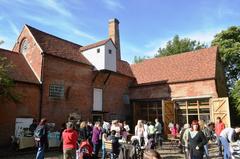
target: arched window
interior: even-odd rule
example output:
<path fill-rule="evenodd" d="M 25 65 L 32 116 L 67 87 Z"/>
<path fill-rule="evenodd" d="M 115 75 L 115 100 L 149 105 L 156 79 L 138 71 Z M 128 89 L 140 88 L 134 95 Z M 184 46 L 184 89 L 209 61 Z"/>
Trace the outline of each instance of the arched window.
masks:
<path fill-rule="evenodd" d="M 24 56 L 27 52 L 29 47 L 29 43 L 27 39 L 26 38 L 22 40 L 20 47 L 20 54 L 21 52 Z"/>

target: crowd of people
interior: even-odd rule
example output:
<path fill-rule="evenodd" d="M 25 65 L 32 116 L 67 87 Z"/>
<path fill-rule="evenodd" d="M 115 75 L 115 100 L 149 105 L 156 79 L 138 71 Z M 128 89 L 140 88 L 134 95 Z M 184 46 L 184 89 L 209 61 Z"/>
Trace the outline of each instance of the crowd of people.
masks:
<path fill-rule="evenodd" d="M 229 128 L 231 127 L 226 128 L 220 117 L 217 117 L 216 123 L 211 122 L 207 123 L 206 124 L 203 120 L 197 121 L 198 120 L 193 120 L 191 124 L 185 124 L 181 131 L 179 132 L 180 134 L 180 141 L 183 151 L 185 154 L 186 158 L 197 159 L 202 159 L 205 155 L 205 158 L 209 158 L 209 152 L 208 150 L 209 146 L 208 146 L 210 141 L 214 142 L 217 141 L 218 149 L 219 150 L 217 156 L 222 156 L 226 159 L 230 159 L 231 157 L 230 147 L 230 143 L 235 142 L 239 139 L 240 128 Z"/>
<path fill-rule="evenodd" d="M 110 158 L 115 158 L 119 155 L 120 149 L 119 139 L 126 142 L 129 135 L 130 128 L 126 121 L 121 122 L 117 120 L 114 120 L 110 123 L 105 121 L 101 122 L 98 121 L 93 124 L 85 121 L 79 122 L 68 121 L 67 123 L 62 124 L 60 135 L 61 144 L 60 145 L 60 150 L 63 151 L 63 159 L 69 159 L 84 158 L 84 154 L 80 150 L 83 145 L 87 146 L 87 150 L 89 155 L 93 158 L 98 158 L 100 150 L 102 153 L 101 159 L 106 159 L 106 142 L 110 142 L 112 146 L 110 153 Z M 47 133 L 48 132 L 47 121 L 46 119 L 42 119 L 37 127 L 35 127 L 34 134 L 35 140 L 37 144 L 38 151 L 37 152 L 36 159 L 44 159 L 44 152 L 48 146 L 48 142 Z M 137 131 L 135 135 L 144 135 L 144 128 L 142 133 L 141 130 L 141 122 L 139 122 L 135 129 Z M 78 152 L 79 149 L 79 154 Z"/>
<path fill-rule="evenodd" d="M 79 122 L 68 121 L 68 122 L 62 125 L 60 136 L 61 143 L 60 148 L 63 153 L 64 159 L 68 159 L 83 158 L 81 151 L 78 156 L 77 150 L 83 145 L 87 146 L 90 155 L 94 158 L 98 158 L 99 152 L 102 151 L 101 159 L 106 159 L 106 143 L 109 142 L 113 145 L 110 154 L 110 158 L 115 158 L 119 155 L 120 145 L 119 140 L 124 141 L 129 141 L 130 127 L 125 121 L 121 122 L 117 120 L 114 120 L 110 123 L 105 121 L 101 122 L 98 121 L 93 124 L 85 121 Z M 230 143 L 236 141 L 240 132 L 240 128 L 226 128 L 220 117 L 218 117 L 215 124 L 214 122 L 206 123 L 202 120 L 198 121 L 194 119 L 191 124 L 185 124 L 181 129 L 178 124 L 170 122 L 168 126 L 170 133 L 173 138 L 178 138 L 182 152 L 186 154 L 186 158 L 197 159 L 202 159 L 204 155 L 207 159 L 209 157 L 208 146 L 209 141 L 217 141 L 219 150 L 219 156 L 223 155 L 225 159 L 231 158 Z M 153 152 L 157 145 L 161 150 L 164 137 L 164 126 L 162 122 L 157 119 L 153 122 L 149 122 L 142 120 L 138 120 L 137 124 L 134 129 L 134 133 L 131 140 L 135 139 L 138 141 L 140 146 L 144 149 L 151 150 L 147 152 Z M 48 128 L 46 124 L 47 120 L 43 118 L 36 127 L 36 121 L 34 122 L 34 126 L 31 126 L 34 131 L 34 135 L 38 150 L 36 159 L 44 159 L 44 151 L 48 145 L 47 136 Z"/>

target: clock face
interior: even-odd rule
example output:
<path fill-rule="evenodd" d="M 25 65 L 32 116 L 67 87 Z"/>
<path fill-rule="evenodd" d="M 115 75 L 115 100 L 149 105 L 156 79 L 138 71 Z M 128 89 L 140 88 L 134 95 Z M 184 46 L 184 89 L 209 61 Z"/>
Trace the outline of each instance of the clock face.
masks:
<path fill-rule="evenodd" d="M 29 43 L 27 39 L 24 39 L 21 44 L 20 49 L 20 53 L 21 53 L 25 55 L 29 47 Z"/>

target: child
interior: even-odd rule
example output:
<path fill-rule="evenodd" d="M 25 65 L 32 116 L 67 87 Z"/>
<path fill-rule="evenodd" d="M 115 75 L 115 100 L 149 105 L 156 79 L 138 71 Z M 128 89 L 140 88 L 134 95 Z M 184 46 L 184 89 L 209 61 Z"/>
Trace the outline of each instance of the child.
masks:
<path fill-rule="evenodd" d="M 107 135 L 106 130 L 104 130 L 102 136 L 102 159 L 105 159 L 106 157 L 106 150 L 105 143 L 107 140 Z"/>
<path fill-rule="evenodd" d="M 110 141 L 111 139 L 112 145 L 111 159 L 113 158 L 117 158 L 117 157 L 119 153 L 119 146 L 120 146 L 118 141 L 118 137 L 116 137 L 116 132 L 117 131 L 113 130 L 112 129 L 111 134 L 109 138 Z"/>

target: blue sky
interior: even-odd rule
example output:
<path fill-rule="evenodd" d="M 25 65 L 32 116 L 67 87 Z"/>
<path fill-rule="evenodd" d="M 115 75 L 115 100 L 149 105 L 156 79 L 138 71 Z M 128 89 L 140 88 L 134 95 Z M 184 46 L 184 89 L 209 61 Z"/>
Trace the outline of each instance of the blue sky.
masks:
<path fill-rule="evenodd" d="M 177 34 L 181 37 L 186 37 L 203 42 L 208 43 L 212 40 L 214 35 L 222 30 L 234 25 L 240 25 L 240 12 L 239 8 L 240 4 L 240 0 L 164 0 L 76 0 L 0 0 L 0 40 L 6 41 L 1 47 L 8 49 L 12 48 L 16 40 L 24 25 L 28 24 L 39 29 L 60 37 L 77 43 L 81 45 L 85 45 L 99 41 L 108 37 L 108 20 L 114 17 L 118 18 L 120 22 L 120 28 L 122 59 L 132 62 L 135 56 L 150 56 L 154 55 L 159 47 L 163 47 L 173 36 Z"/>

